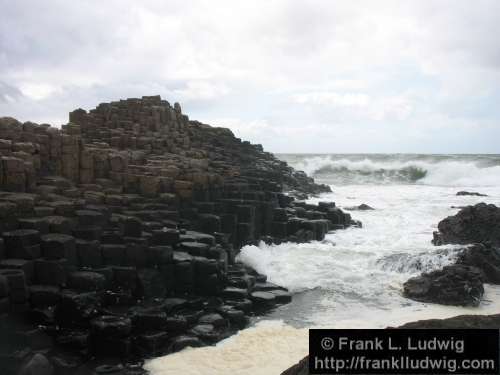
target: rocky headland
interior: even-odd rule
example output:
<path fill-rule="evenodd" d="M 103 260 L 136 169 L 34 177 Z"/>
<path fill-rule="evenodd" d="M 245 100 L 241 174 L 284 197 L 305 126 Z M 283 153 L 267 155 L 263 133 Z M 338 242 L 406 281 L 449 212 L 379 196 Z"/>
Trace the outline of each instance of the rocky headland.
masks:
<path fill-rule="evenodd" d="M 283 287 L 267 282 L 266 277 L 235 260 L 240 248 L 249 244 L 322 240 L 328 231 L 359 224 L 332 203 L 307 204 L 294 198 L 330 191 L 328 186 L 317 184 L 303 172 L 297 171 L 256 145 L 236 138 L 231 131 L 189 120 L 177 102 L 172 106 L 157 95 L 102 104 L 89 111 L 78 109 L 69 114 L 69 123 L 59 129 L 46 124 L 24 123 L 8 117 L 0 118 L 0 328 L 0 364 L 5 374 L 85 374 L 100 373 L 141 374 L 141 359 L 174 352 L 189 346 L 211 345 L 247 325 L 249 317 L 290 301 L 291 296 Z"/>

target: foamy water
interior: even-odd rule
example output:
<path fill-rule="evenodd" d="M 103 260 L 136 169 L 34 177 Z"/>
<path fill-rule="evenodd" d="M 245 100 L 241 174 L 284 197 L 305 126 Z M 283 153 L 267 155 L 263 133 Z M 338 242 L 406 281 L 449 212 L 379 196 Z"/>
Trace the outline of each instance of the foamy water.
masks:
<path fill-rule="evenodd" d="M 266 320 L 258 323 L 254 326 L 241 331 L 234 336 L 214 346 L 194 349 L 188 348 L 178 353 L 154 359 L 146 363 L 145 368 L 155 375 L 279 375 L 286 369 L 297 363 L 308 354 L 308 328 L 297 328 L 277 320 Z M 336 321 L 332 316 L 332 324 L 321 326 L 314 326 L 309 328 L 383 328 L 390 325 L 395 326 L 408 322 L 422 319 L 439 318 L 446 318 L 462 314 L 492 314 L 500 312 L 500 288 L 486 285 L 485 290 L 486 297 L 497 302 L 484 304 L 479 308 L 460 308 L 430 304 L 417 307 L 408 307 L 390 311 L 384 314 L 377 314 L 367 312 L 366 316 Z"/>
<path fill-rule="evenodd" d="M 307 354 L 307 328 L 316 327 L 347 328 L 381 328 L 421 319 L 449 317 L 462 314 L 492 314 L 500 312 L 500 287 L 487 285 L 484 300 L 479 308 L 464 308 L 420 303 L 403 298 L 401 294 L 402 285 L 408 278 L 453 262 L 457 254 L 455 246 L 436 247 L 431 244 L 432 234 L 440 220 L 458 211 L 450 206 L 462 206 L 483 201 L 500 205 L 500 158 L 491 156 L 465 157 L 449 156 L 357 156 L 347 160 L 345 155 L 312 157 L 286 156 L 289 161 L 314 175 L 319 182 L 331 184 L 333 192 L 310 201 L 335 201 L 338 206 L 343 208 L 366 203 L 376 209 L 372 211 L 353 211 L 352 215 L 363 222 L 363 228 L 351 228 L 329 234 L 324 241 L 305 244 L 293 244 L 246 246 L 238 258 L 268 276 L 270 281 L 287 287 L 295 293 L 292 303 L 278 308 L 251 327 L 214 347 L 188 350 L 149 362 L 147 367 L 154 374 L 278 374 Z M 480 191 L 489 197 L 455 196 L 458 190 Z"/>

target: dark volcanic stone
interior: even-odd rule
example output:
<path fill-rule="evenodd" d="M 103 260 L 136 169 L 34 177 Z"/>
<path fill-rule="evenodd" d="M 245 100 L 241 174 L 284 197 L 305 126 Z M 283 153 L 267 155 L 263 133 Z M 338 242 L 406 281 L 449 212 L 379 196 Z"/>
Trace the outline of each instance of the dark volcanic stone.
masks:
<path fill-rule="evenodd" d="M 21 368 L 19 375 L 54 375 L 55 373 L 53 365 L 50 362 L 43 354 L 37 353 L 32 357 L 28 363 Z"/>
<path fill-rule="evenodd" d="M 6 259 L 0 262 L 0 273 L 6 275 L 7 277 L 7 273 L 11 274 L 9 271 L 11 270 L 21 272 L 24 274 L 24 279 L 26 283 L 30 284 L 34 278 L 35 268 L 34 261 L 29 260 L 17 259 Z"/>
<path fill-rule="evenodd" d="M 470 266 L 474 266 L 480 270 L 482 274 L 482 278 L 485 283 L 500 284 L 500 249 L 481 244 L 476 244 L 463 250 L 457 259 L 457 263 Z"/>
<path fill-rule="evenodd" d="M 78 260 L 78 262 L 81 267 L 86 267 L 95 268 L 102 267 L 103 263 L 100 245 L 98 241 L 94 241 L 76 240 L 75 243 Z"/>
<path fill-rule="evenodd" d="M 221 292 L 221 296 L 226 299 L 231 299 L 240 300 L 248 298 L 248 290 L 246 289 L 231 287 L 227 287 Z"/>
<path fill-rule="evenodd" d="M 181 242 L 179 245 L 179 249 L 182 251 L 189 253 L 190 255 L 199 256 L 206 256 L 209 248 L 209 245 L 205 244 L 206 243 L 192 242 Z"/>
<path fill-rule="evenodd" d="M 448 217 L 441 221 L 438 225 L 439 232 L 435 232 L 433 242 L 435 245 L 448 244 L 462 244 L 488 242 L 495 246 L 500 246 L 500 208 L 490 204 L 480 203 L 473 206 L 468 206 L 460 210 L 456 215 Z"/>
<path fill-rule="evenodd" d="M 359 211 L 373 210 L 375 209 L 366 204 L 362 204 L 358 206 L 346 207 L 343 209 L 353 211 Z"/>
<path fill-rule="evenodd" d="M 250 298 L 253 303 L 257 308 L 268 307 L 272 307 L 276 302 L 276 298 L 274 294 L 270 292 L 257 291 L 250 294 Z"/>
<path fill-rule="evenodd" d="M 43 259 L 37 259 L 35 262 L 35 279 L 38 284 L 61 286 L 66 285 L 67 275 L 67 268 L 68 264 L 66 259 L 51 260 Z"/>
<path fill-rule="evenodd" d="M 53 306 L 58 304 L 61 300 L 60 289 L 59 287 L 47 285 L 31 285 L 29 288 L 31 305 L 34 307 L 40 307 Z"/>
<path fill-rule="evenodd" d="M 41 241 L 41 245 L 43 257 L 50 260 L 65 258 L 72 264 L 76 264 L 77 255 L 76 257 L 75 237 L 67 235 L 63 234 L 53 233 L 46 235 L 42 236 Z"/>
<path fill-rule="evenodd" d="M 80 271 L 76 272 L 73 272 L 69 274 L 67 282 L 68 287 L 77 290 L 84 292 L 96 291 L 103 290 L 106 284 L 106 278 L 102 274 L 94 272 L 84 271 Z"/>
<path fill-rule="evenodd" d="M 5 232 L 2 234 L 4 241 L 6 247 L 8 251 L 19 249 L 22 249 L 27 246 L 31 246 L 36 245 L 40 243 L 40 235 L 39 231 L 32 229 L 20 229 L 12 231 L 8 232 Z"/>
<path fill-rule="evenodd" d="M 193 336 L 189 336 L 183 335 L 184 336 L 179 336 L 174 338 L 170 346 L 170 351 L 172 352 L 176 352 L 181 350 L 187 347 L 199 347 L 203 346 L 203 344 L 197 337 Z"/>
<path fill-rule="evenodd" d="M 131 332 L 132 328 L 132 323 L 131 319 L 123 317 L 108 315 L 104 315 L 91 320 L 91 330 L 92 334 L 100 338 L 115 337 L 124 337 L 128 336 Z"/>
<path fill-rule="evenodd" d="M 405 297 L 419 301 L 437 303 L 448 305 L 478 306 L 480 302 L 484 292 L 480 271 L 476 268 L 460 265 L 445 266 L 442 270 L 425 273 L 420 276 L 409 279 L 404 285 L 404 293 Z"/>
<path fill-rule="evenodd" d="M 455 194 L 458 196 L 476 196 L 485 197 L 488 195 L 484 194 L 483 194 L 476 192 L 460 191 Z"/>

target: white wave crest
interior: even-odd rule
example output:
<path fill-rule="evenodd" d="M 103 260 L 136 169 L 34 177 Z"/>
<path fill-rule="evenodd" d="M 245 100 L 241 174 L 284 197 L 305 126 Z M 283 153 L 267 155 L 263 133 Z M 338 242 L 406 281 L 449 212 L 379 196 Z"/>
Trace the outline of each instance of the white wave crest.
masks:
<path fill-rule="evenodd" d="M 500 165 L 482 165 L 481 159 L 475 160 L 455 157 L 425 158 L 419 157 L 402 159 L 396 156 L 392 157 L 387 156 L 383 159 L 371 158 L 367 157 L 357 160 L 352 160 L 346 157 L 339 158 L 331 156 L 322 156 L 308 157 L 291 164 L 298 170 L 302 170 L 311 176 L 336 184 L 393 183 L 414 183 L 439 186 L 500 186 Z"/>

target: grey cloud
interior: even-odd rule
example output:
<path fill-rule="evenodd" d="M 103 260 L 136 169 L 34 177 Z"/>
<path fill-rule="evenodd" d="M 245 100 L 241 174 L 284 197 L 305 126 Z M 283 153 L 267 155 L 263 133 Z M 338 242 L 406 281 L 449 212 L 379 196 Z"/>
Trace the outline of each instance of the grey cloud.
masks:
<path fill-rule="evenodd" d="M 230 119 L 240 130 L 250 123 L 252 140 L 258 141 L 260 130 L 263 144 L 271 149 L 313 147 L 314 137 L 321 137 L 324 151 L 339 133 L 345 142 L 353 141 L 353 134 L 378 126 L 370 145 L 356 140 L 360 146 L 375 147 L 390 151 L 391 144 L 382 138 L 384 131 L 400 135 L 402 144 L 425 144 L 403 130 L 409 123 L 424 127 L 431 120 L 439 119 L 460 126 L 486 107 L 470 100 L 471 94 L 492 103 L 498 96 L 497 88 L 500 81 L 500 52 L 496 38 L 500 31 L 496 16 L 500 11 L 500 3 L 493 0 L 482 0 L 472 3 L 468 0 L 402 1 L 393 0 L 345 2 L 306 0 L 298 2 L 281 0 L 254 2 L 231 0 L 217 2 L 148 0 L 140 2 L 100 1 L 71 2 L 59 0 L 49 2 L 0 0 L 0 114 L 12 114 L 23 120 L 65 122 L 69 111 L 77 107 L 92 108 L 100 102 L 141 95 L 160 94 L 169 101 L 180 101 L 190 117 L 204 121 Z M 298 102 L 292 99 L 298 95 L 307 98 L 319 98 L 320 105 L 307 101 Z M 489 118 L 500 118 L 499 109 L 488 106 Z M 369 102 L 356 102 L 355 98 L 369 98 Z M 339 123 L 351 130 L 339 132 Z M 296 136 L 301 129 L 315 129 Z"/>
<path fill-rule="evenodd" d="M 0 81 L 0 103 L 9 103 L 18 100 L 23 96 L 21 91 L 17 88 L 7 84 L 7 83 Z"/>

